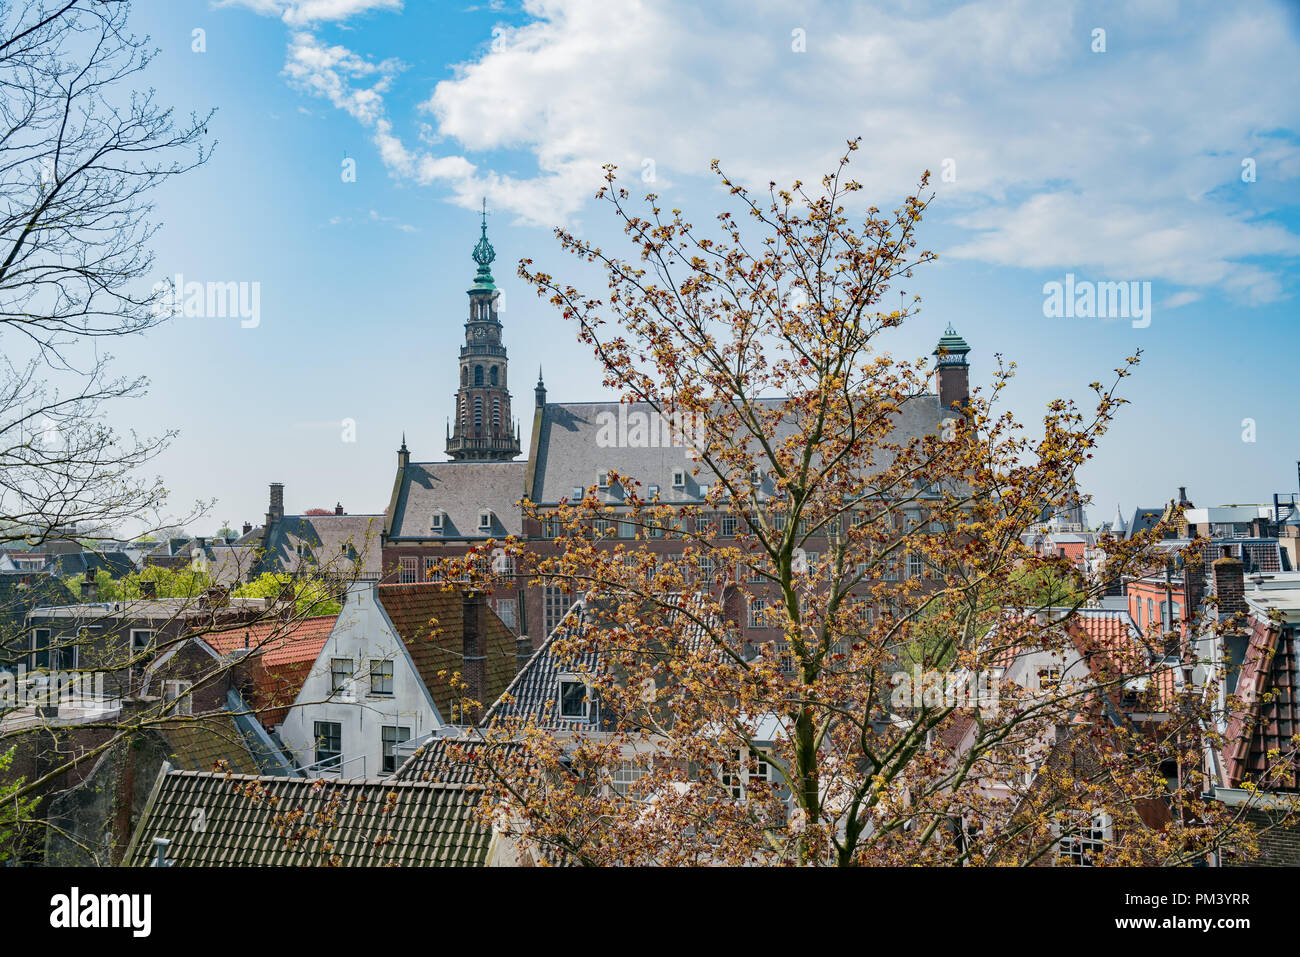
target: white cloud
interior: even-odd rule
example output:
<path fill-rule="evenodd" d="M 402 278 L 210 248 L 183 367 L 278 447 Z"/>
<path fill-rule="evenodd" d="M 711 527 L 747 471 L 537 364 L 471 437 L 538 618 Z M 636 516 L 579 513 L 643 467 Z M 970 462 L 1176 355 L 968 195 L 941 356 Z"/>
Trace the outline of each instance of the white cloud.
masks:
<path fill-rule="evenodd" d="M 702 7 L 685 0 L 524 0 L 527 23 L 495 28 L 483 51 L 432 89 L 408 143 L 382 102 L 399 67 L 390 60 L 374 63 L 300 32 L 292 38 L 286 72 L 297 87 L 328 99 L 371 129 L 382 161 L 395 176 L 447 189 L 461 205 L 476 207 L 479 195 L 533 223 L 571 222 L 598 187 L 602 163 L 617 162 L 634 193 L 667 188 L 704 173 L 715 156 L 733 177 L 754 185 L 819 177 L 853 134 L 865 138 L 852 170 L 870 201 L 885 207 L 914 186 L 922 168 L 935 171 L 936 212 L 971 232 L 945 254 L 1030 268 L 1088 269 L 1204 290 L 1210 286 L 1255 303 L 1282 295 L 1279 276 L 1259 258 L 1300 256 L 1300 238 L 1268 217 L 1284 199 L 1267 185 L 1299 176 L 1300 44 L 1293 19 L 1281 6 L 1226 8 L 1206 2 L 1101 7 L 981 0 L 952 8 L 901 1 L 875 5 L 725 0 Z M 493 168 L 501 151 L 531 158 L 532 172 L 510 175 Z M 1243 157 L 1255 157 L 1261 176 L 1254 193 L 1243 193 L 1239 175 Z M 1108 53 L 1091 53 L 1091 30 L 1105 23 Z M 657 181 L 640 187 L 643 161 L 653 160 Z M 791 32 L 806 33 L 806 52 L 793 52 Z M 953 160 L 955 183 L 938 179 L 945 160 Z"/>
<path fill-rule="evenodd" d="M 378 10 L 398 11 L 402 9 L 402 0 L 218 0 L 217 6 L 243 6 L 260 14 L 280 17 L 290 26 L 305 26 L 322 21 L 341 22 L 356 16 Z"/>

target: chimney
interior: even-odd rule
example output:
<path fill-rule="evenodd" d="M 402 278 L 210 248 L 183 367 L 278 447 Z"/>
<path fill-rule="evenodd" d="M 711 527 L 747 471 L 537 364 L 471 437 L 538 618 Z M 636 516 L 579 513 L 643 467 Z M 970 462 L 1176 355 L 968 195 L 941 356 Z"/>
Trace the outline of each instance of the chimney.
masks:
<path fill-rule="evenodd" d="M 250 533 L 253 527 L 251 523 L 245 521 L 242 526 L 242 535 L 246 535 Z"/>
<path fill-rule="evenodd" d="M 462 603 L 463 637 L 462 643 L 463 661 L 462 677 L 466 686 L 464 693 L 466 697 L 473 699 L 480 705 L 467 713 L 463 712 L 458 716 L 461 724 L 476 724 L 484 708 L 491 703 L 485 700 L 487 694 L 485 650 L 487 611 L 486 599 L 482 592 L 464 592 Z"/>
<path fill-rule="evenodd" d="M 1178 505 L 1187 508 L 1193 508 L 1193 503 L 1187 498 L 1186 491 L 1186 487 L 1180 487 L 1179 488 Z"/>
<path fill-rule="evenodd" d="M 284 518 L 284 505 L 283 500 L 284 484 L 279 482 L 270 484 L 269 508 L 267 514 L 267 526 L 279 521 Z"/>
<path fill-rule="evenodd" d="M 146 599 L 155 599 L 157 596 L 157 584 L 156 580 L 146 580 L 140 582 L 141 596 Z"/>
<path fill-rule="evenodd" d="M 1240 613 L 1245 610 L 1244 591 L 1244 571 L 1242 562 L 1231 555 L 1230 546 L 1223 545 L 1221 557 L 1213 563 L 1213 572 L 1214 592 L 1218 599 L 1218 611 L 1220 618 Z"/>
<path fill-rule="evenodd" d="M 80 597 L 83 602 L 95 602 L 97 595 L 97 583 L 91 575 L 91 573 L 87 572 L 88 577 L 81 582 L 80 587 Z"/>
<path fill-rule="evenodd" d="M 515 648 L 516 666 L 516 674 L 522 670 L 532 655 L 534 651 L 531 638 L 524 636 L 520 636 L 516 638 Z"/>
<path fill-rule="evenodd" d="M 936 357 L 935 376 L 941 414 L 950 411 L 955 405 L 964 409 L 969 399 L 968 353 L 971 347 L 958 335 L 950 323 L 932 354 Z"/>

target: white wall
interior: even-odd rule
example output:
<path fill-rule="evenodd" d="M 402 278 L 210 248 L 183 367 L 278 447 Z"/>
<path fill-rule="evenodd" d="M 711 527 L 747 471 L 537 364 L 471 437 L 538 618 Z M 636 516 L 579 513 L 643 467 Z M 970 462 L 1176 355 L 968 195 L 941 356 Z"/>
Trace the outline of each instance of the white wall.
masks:
<path fill-rule="evenodd" d="M 405 647 L 376 598 L 375 585 L 363 582 L 350 589 L 344 608 L 289 713 L 278 731 L 285 746 L 303 769 L 315 763 L 315 721 L 329 721 L 341 724 L 343 766 L 339 772 L 326 772 L 324 776 L 373 778 L 383 776 L 381 727 L 396 726 L 408 728 L 412 740 L 436 731 L 443 722 Z M 393 661 L 393 696 L 370 695 L 370 660 Z M 344 658 L 353 661 L 354 677 L 347 687 L 331 694 L 331 659 Z M 309 776 L 321 776 L 316 769 L 310 769 Z"/>

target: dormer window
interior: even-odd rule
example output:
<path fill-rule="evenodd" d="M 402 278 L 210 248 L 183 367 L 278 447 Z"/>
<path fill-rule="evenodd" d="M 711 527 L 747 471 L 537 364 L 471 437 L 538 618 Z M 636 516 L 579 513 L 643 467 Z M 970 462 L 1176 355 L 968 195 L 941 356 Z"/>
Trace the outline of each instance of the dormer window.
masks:
<path fill-rule="evenodd" d="M 608 490 L 610 486 L 609 476 L 609 472 L 600 472 L 597 477 L 597 488 L 603 491 Z"/>
<path fill-rule="evenodd" d="M 673 479 L 672 483 L 674 488 L 679 489 L 684 489 L 686 482 L 685 474 L 685 469 L 675 469 L 673 472 Z"/>
<path fill-rule="evenodd" d="M 764 474 L 762 470 L 757 468 L 750 471 L 750 480 L 751 484 L 758 486 L 762 485 L 764 478 Z"/>
<path fill-rule="evenodd" d="M 657 497 L 660 493 L 660 485 L 648 485 L 648 493 L 651 499 Z"/>
<path fill-rule="evenodd" d="M 560 717 L 564 719 L 585 721 L 588 717 L 588 699 L 587 686 L 581 679 L 574 677 L 561 677 L 559 681 L 558 696 Z"/>
<path fill-rule="evenodd" d="M 583 488 L 574 486 L 572 492 L 572 500 L 579 501 L 585 497 L 585 493 Z"/>
<path fill-rule="evenodd" d="M 444 513 L 439 511 L 433 513 L 431 520 L 431 530 L 435 532 L 442 532 L 444 528 Z"/>
<path fill-rule="evenodd" d="M 491 530 L 493 523 L 493 512 L 490 510 L 483 510 L 479 512 L 478 527 L 480 531 Z"/>

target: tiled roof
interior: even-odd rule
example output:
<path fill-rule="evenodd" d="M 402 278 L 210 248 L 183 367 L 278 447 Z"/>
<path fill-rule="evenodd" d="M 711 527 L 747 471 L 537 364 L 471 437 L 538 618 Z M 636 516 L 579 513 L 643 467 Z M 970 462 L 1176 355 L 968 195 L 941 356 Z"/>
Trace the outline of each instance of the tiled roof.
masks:
<path fill-rule="evenodd" d="M 1275 749 L 1281 752 L 1280 761 L 1289 766 L 1281 781 L 1269 781 L 1269 790 L 1300 790 L 1300 761 L 1294 754 L 1293 737 L 1300 733 L 1300 658 L 1297 654 L 1295 640 L 1279 641 L 1282 630 L 1267 620 L 1252 618 L 1250 636 L 1236 689 L 1245 707 L 1232 714 L 1225 737 L 1224 768 L 1228 786 L 1237 787 L 1247 780 L 1262 783 L 1265 774 L 1275 766 L 1268 753 Z"/>
<path fill-rule="evenodd" d="M 378 599 L 410 653 L 414 664 L 444 720 L 451 720 L 453 693 L 451 685 L 452 672 L 465 672 L 463 649 L 463 597 L 459 592 L 446 590 L 437 583 L 378 585 Z M 489 607 L 485 607 L 485 631 L 481 653 L 485 656 L 485 705 L 495 700 L 506 689 L 517 671 L 515 636 Z"/>
<path fill-rule="evenodd" d="M 164 770 L 142 815 L 123 863 L 132 866 L 149 866 L 155 858 L 154 837 L 170 840 L 166 858 L 176 866 L 307 866 L 333 863 L 345 866 L 485 866 L 493 835 L 474 816 L 482 789 L 435 783 L 362 780 L 328 782 L 317 780 Z"/>
<path fill-rule="evenodd" d="M 412 463 L 405 469 L 395 503 L 390 540 L 404 538 L 429 538 L 453 540 L 463 538 L 501 538 L 522 533 L 522 522 L 519 502 L 523 497 L 526 462 L 481 463 L 467 462 L 436 462 L 432 463 Z M 493 512 L 493 524 L 489 530 L 479 530 L 479 515 L 484 509 Z M 437 535 L 432 530 L 434 513 L 442 513 L 443 528 Z"/>
<path fill-rule="evenodd" d="M 203 637 L 218 652 L 225 655 L 242 653 L 246 649 L 258 655 L 258 667 L 251 669 L 255 685 L 250 704 L 266 728 L 280 723 L 300 691 L 333 628 L 337 616 L 321 616 L 293 621 L 262 621 L 254 625 L 207 634 Z"/>
<path fill-rule="evenodd" d="M 504 756 L 520 753 L 521 746 L 513 742 L 503 743 L 433 737 L 413 753 L 389 780 L 425 781 L 449 784 L 485 783 L 477 780 L 473 759 L 485 749 L 491 749 Z"/>
<path fill-rule="evenodd" d="M 255 774 L 259 769 L 246 741 L 235 725 L 233 718 L 226 712 L 215 712 L 190 718 L 177 718 L 155 727 L 171 749 L 173 766 L 183 770 L 212 771 L 220 761 L 232 772 Z"/>

